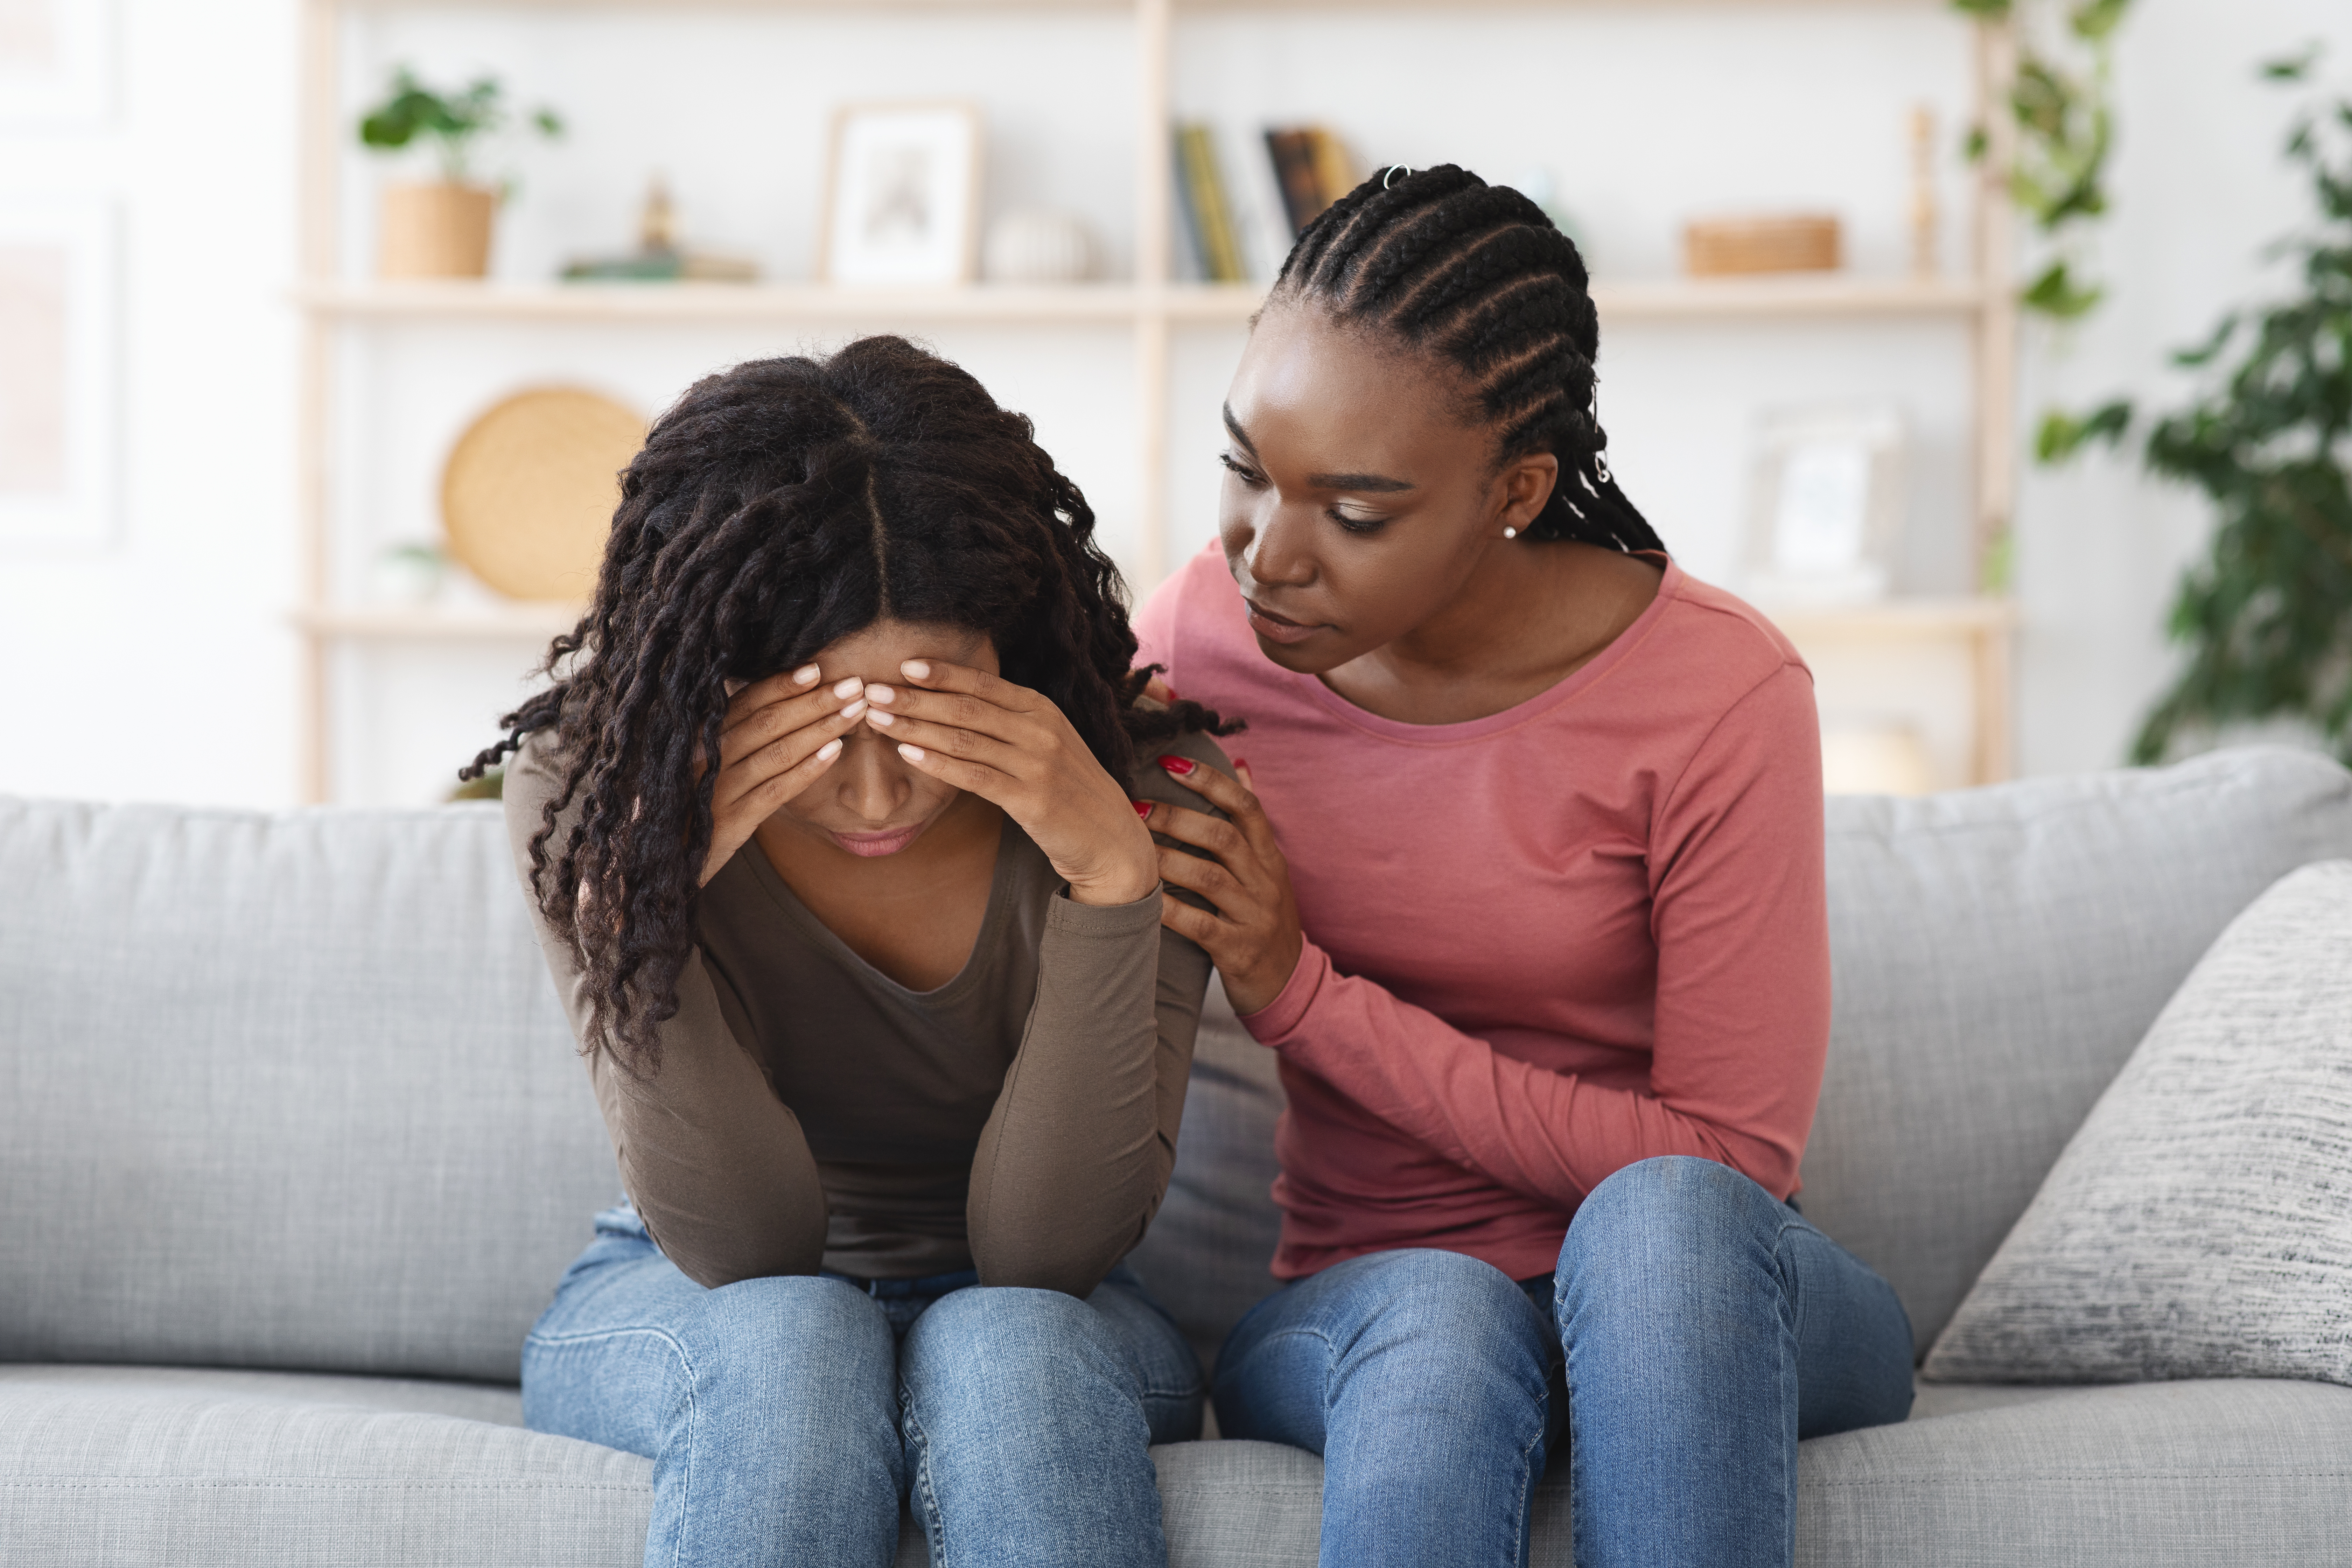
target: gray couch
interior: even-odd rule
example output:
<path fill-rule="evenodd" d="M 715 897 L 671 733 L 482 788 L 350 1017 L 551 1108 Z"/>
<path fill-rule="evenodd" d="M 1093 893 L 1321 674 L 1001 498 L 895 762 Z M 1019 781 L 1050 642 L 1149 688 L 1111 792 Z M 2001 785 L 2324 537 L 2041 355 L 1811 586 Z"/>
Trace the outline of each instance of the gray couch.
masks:
<path fill-rule="evenodd" d="M 519 1342 L 616 1183 L 605 1140 L 521 911 L 494 809 L 240 814 L 0 800 L 0 1563 L 33 1563 L 635 1564 L 649 1508 L 648 1461 L 519 1426 Z M 2036 782 L 1915 802 L 1832 801 L 1829 854 L 1838 1008 L 1826 1089 L 1805 1167 L 1805 1211 L 1895 1282 L 1926 1348 L 2158 1008 L 2226 921 L 2278 876 L 2309 859 L 2352 855 L 2352 774 L 2305 755 L 2253 750 L 2164 770 Z M 1800 1559 L 1813 1565 L 2342 1562 L 2352 1540 L 2352 1389 L 2273 1381 L 2068 1389 L 1924 1386 L 1909 1423 L 1804 1445 Z M 1223 1015 L 1203 1035 L 1174 1188 L 1137 1265 L 1204 1342 L 1270 1284 L 1269 1127 L 1277 1101 L 1265 1058 Z M 1278 1446 L 1207 1440 L 1158 1452 L 1172 1559 L 1180 1565 L 1311 1563 L 1318 1525 L 1319 1462 Z M 1543 1489 L 1535 1561 L 1568 1563 L 1567 1495 L 1557 1476 Z"/>

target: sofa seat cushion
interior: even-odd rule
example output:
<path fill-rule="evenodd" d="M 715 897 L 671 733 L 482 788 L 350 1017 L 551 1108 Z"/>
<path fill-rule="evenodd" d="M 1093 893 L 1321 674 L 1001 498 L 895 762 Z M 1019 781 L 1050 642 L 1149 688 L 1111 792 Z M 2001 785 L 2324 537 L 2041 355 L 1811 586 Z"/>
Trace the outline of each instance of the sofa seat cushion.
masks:
<path fill-rule="evenodd" d="M 519 1391 L 493 1385 L 194 1369 L 14 1363 L 0 1366 L 0 1562 L 68 1565 L 300 1563 L 636 1568 L 642 1562 L 650 1497 L 650 1461 L 601 1447 L 521 1429 Z"/>
<path fill-rule="evenodd" d="M 2090 1388 L 1936 1386 L 1928 1410 L 1906 1423 L 1801 1444 L 1798 1563 L 1811 1568 L 1979 1568 L 2068 1563 L 2134 1568 L 2231 1562 L 2323 1563 L 2352 1534 L 2352 1389 L 2275 1381 L 2218 1381 Z M 1157 1450 L 1173 1568 L 1310 1568 L 1316 1559 L 1323 1467 L 1311 1454 L 1276 1445 L 1223 1440 Z M 1558 1463 L 1538 1489 L 1531 1563 L 1538 1568 L 1571 1568 L 1566 1466 Z"/>
<path fill-rule="evenodd" d="M 520 1396 L 512 1387 L 207 1370 L 0 1364 L 0 1562 L 80 1564 L 554 1565 L 638 1564 L 652 1497 L 646 1459 L 520 1428 Z M 2135 1568 L 2232 1561 L 2319 1562 L 2352 1531 L 2352 1388 L 2242 1380 L 2095 1387 L 1926 1384 L 1910 1422 L 1801 1445 L 1799 1562 L 1811 1568 L 1900 1563 L 1927 1568 L 2067 1563 Z M 1322 1465 L 1313 1455 L 1278 1445 L 1220 1440 L 1156 1448 L 1172 1568 L 1312 1568 L 1319 1530 Z M 1570 1568 L 1567 1477 L 1559 1466 L 1539 1489 L 1532 1563 Z M 899 1568 L 926 1563 L 920 1533 L 903 1519 Z"/>

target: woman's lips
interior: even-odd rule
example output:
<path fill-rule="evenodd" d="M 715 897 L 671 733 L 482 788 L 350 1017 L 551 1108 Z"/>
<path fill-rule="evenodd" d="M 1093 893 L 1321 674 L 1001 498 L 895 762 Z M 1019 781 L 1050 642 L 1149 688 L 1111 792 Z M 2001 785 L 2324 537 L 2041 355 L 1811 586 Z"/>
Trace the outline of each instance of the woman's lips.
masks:
<path fill-rule="evenodd" d="M 1248 605 L 1248 622 L 1255 634 L 1269 641 L 1284 645 L 1297 644 L 1324 629 L 1320 626 L 1301 624 L 1280 617 L 1262 609 L 1253 602 L 1244 601 Z"/>
<path fill-rule="evenodd" d="M 925 824 L 918 824 L 913 826 L 884 833 L 860 834 L 846 834 L 826 830 L 837 846 L 848 853 L 864 858 L 877 858 L 893 854 L 906 847 L 921 831 Z"/>

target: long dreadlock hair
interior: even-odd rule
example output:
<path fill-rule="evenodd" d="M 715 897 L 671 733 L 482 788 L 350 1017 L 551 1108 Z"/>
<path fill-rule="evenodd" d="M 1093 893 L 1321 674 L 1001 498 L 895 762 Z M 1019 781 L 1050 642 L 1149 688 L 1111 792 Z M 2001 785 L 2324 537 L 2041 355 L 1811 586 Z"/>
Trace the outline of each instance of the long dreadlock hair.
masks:
<path fill-rule="evenodd" d="M 1547 504 L 1523 532 L 1536 539 L 1572 540 L 1625 551 L 1664 552 L 1664 543 L 1610 473 L 1595 397 L 1598 327 L 1586 267 L 1572 243 L 1528 197 L 1450 164 L 1416 171 L 1392 168 L 1364 182 L 1306 226 L 1280 271 L 1269 300 L 1311 301 L 1340 325 L 1380 331 L 1452 364 L 1466 381 L 1476 416 L 1498 434 L 1496 465 L 1540 452 L 1557 455 L 1560 472 Z"/>
<path fill-rule="evenodd" d="M 533 893 L 548 921 L 581 959 L 594 1009 L 583 1049 L 609 1048 L 633 1072 L 658 1069 L 658 1026 L 677 1010 L 677 984 L 694 943 L 698 875 L 712 839 L 714 767 L 696 778 L 695 758 L 718 756 L 730 680 L 751 682 L 805 664 L 823 648 L 886 617 L 954 625 L 991 638 L 1005 678 L 1050 698 L 1114 779 L 1129 777 L 1139 743 L 1239 729 L 1196 704 L 1137 707 L 1149 671 L 1131 668 L 1137 650 L 1117 569 L 1094 541 L 1095 517 L 1083 495 L 1035 442 L 1027 417 L 1001 408 L 971 374 L 898 337 L 856 341 L 829 357 L 753 360 L 698 382 L 658 420 L 625 471 L 593 602 L 573 630 L 552 640 L 544 667 L 553 684 L 499 721 L 508 732 L 460 774 L 478 777 L 536 731 L 552 730 L 563 780 L 530 846 Z M 558 844 L 558 816 L 577 804 L 577 817 Z"/>

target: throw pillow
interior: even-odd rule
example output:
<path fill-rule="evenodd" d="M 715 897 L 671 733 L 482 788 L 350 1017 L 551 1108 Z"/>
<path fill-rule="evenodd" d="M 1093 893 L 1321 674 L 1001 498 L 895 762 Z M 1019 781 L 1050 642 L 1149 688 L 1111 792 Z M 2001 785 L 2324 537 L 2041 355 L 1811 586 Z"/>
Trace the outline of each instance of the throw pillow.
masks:
<path fill-rule="evenodd" d="M 2178 991 L 2067 1147 L 1931 1351 L 1922 1372 L 1930 1380 L 1965 1382 L 2115 1382 L 2230 1376 L 2305 1378 L 2352 1384 L 2352 860 L 2310 865 L 2279 880 L 2226 929 Z"/>

